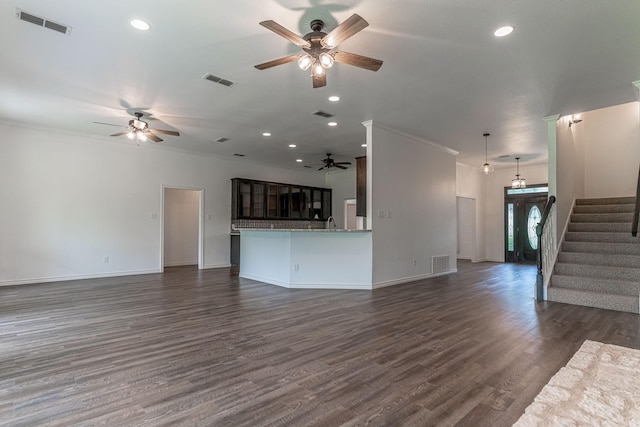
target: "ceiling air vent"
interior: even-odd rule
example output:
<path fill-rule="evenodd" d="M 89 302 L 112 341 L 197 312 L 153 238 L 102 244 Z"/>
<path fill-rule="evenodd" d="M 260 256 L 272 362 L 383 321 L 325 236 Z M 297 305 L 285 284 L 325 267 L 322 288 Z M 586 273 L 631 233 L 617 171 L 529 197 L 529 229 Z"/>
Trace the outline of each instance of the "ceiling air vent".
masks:
<path fill-rule="evenodd" d="M 231 140 L 228 138 L 224 137 L 220 137 L 216 139 L 215 138 L 215 142 L 221 143 Z"/>
<path fill-rule="evenodd" d="M 328 118 L 334 117 L 334 115 L 321 110 L 319 110 L 313 113 L 313 114 L 321 117 Z"/>
<path fill-rule="evenodd" d="M 202 77 L 205 79 L 225 86 L 230 87 L 234 86 L 237 83 L 211 74 L 204 74 L 206 75 Z"/>
<path fill-rule="evenodd" d="M 27 22 L 46 28 L 65 34 L 69 34 L 71 31 L 71 27 L 61 24 L 52 21 L 45 18 L 40 17 L 16 8 L 16 17 L 21 20 Z"/>

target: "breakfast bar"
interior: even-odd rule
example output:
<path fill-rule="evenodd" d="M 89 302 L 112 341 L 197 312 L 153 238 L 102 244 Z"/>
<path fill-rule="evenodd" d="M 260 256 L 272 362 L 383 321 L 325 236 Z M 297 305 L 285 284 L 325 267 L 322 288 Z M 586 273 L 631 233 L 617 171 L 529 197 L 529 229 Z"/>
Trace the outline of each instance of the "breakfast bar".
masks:
<path fill-rule="evenodd" d="M 372 289 L 372 238 L 370 230 L 312 229 L 240 229 L 240 277 L 289 288 L 326 289 Z"/>

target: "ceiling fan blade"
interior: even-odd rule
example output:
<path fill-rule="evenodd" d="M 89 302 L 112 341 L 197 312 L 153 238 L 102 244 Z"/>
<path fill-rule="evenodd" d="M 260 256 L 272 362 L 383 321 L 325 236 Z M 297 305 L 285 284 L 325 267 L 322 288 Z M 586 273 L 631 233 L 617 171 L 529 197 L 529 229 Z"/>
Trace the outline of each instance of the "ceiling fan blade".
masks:
<path fill-rule="evenodd" d="M 337 162 L 333 164 L 337 165 L 350 165 L 353 163 L 349 162 Z"/>
<path fill-rule="evenodd" d="M 324 167 L 326 166 L 323 166 L 319 168 L 318 171 L 320 171 L 326 168 Z"/>
<path fill-rule="evenodd" d="M 318 88 L 326 86 L 326 74 L 322 74 L 324 75 L 317 77 L 312 75 L 313 88 Z"/>
<path fill-rule="evenodd" d="M 294 54 L 274 60 L 267 62 L 261 64 L 255 65 L 255 68 L 262 70 L 266 69 L 291 62 L 298 60 L 303 54 Z"/>
<path fill-rule="evenodd" d="M 119 136 L 128 134 L 128 133 L 132 130 L 128 129 L 127 130 L 110 135 L 111 136 Z"/>
<path fill-rule="evenodd" d="M 159 142 L 164 141 L 150 131 L 148 130 L 144 132 L 144 135 L 155 142 Z"/>
<path fill-rule="evenodd" d="M 97 122 L 96 121 L 92 122 L 92 123 L 104 125 L 120 127 L 125 127 L 125 126 L 114 124 L 102 122 Z"/>
<path fill-rule="evenodd" d="M 338 62 L 354 66 L 373 71 L 377 71 L 383 63 L 383 61 L 376 59 L 360 55 L 342 51 L 337 51 L 333 53 L 334 60 Z"/>
<path fill-rule="evenodd" d="M 368 26 L 368 22 L 358 15 L 354 14 L 339 25 L 325 36 L 322 38 L 321 43 L 328 48 L 334 48 L 342 42 Z"/>
<path fill-rule="evenodd" d="M 345 169 L 349 169 L 348 168 L 337 163 L 335 164 L 334 165 L 334 166 L 340 169 L 347 170 Z"/>
<path fill-rule="evenodd" d="M 180 136 L 180 133 L 176 131 L 167 130 L 157 129 L 153 128 L 155 129 L 148 129 L 156 133 L 170 135 L 176 136 Z"/>
<path fill-rule="evenodd" d="M 304 40 L 303 38 L 284 27 L 272 20 L 261 21 L 259 24 L 284 38 L 299 46 L 304 47 L 302 46 L 308 47 L 309 45 L 308 41 Z"/>

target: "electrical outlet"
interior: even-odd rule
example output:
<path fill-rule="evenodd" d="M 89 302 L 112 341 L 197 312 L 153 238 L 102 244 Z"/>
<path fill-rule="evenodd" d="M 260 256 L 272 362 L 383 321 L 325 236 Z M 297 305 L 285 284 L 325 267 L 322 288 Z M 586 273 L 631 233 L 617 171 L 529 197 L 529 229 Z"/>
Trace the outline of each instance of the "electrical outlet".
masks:
<path fill-rule="evenodd" d="M 109 260 L 109 256 L 105 256 L 104 259 L 104 263 L 109 263 L 110 259 Z"/>
<path fill-rule="evenodd" d="M 413 259 L 412 264 L 414 266 L 418 265 L 417 264 L 417 260 L 415 259 Z"/>
<path fill-rule="evenodd" d="M 392 216 L 392 215 L 391 211 L 388 211 L 387 214 L 387 218 L 391 218 Z"/>
<path fill-rule="evenodd" d="M 299 264 L 294 264 L 294 271 L 299 271 Z"/>

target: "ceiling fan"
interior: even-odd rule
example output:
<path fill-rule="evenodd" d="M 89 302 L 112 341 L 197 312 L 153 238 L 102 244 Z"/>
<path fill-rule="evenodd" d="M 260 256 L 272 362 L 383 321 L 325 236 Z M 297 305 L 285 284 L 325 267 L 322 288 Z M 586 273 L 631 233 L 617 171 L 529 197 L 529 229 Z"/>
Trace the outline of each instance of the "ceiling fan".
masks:
<path fill-rule="evenodd" d="M 374 71 L 378 70 L 384 61 L 352 53 L 341 51 L 333 51 L 339 44 L 368 26 L 368 22 L 358 15 L 354 14 L 328 33 L 323 32 L 324 21 L 317 19 L 310 22 L 311 32 L 301 37 L 277 23 L 271 20 L 260 22 L 261 25 L 302 48 L 303 52 L 291 55 L 254 66 L 259 70 L 263 70 L 297 60 L 300 68 L 304 70 L 311 68 L 311 75 L 314 88 L 326 86 L 326 70 L 332 66 L 334 61 Z"/>
<path fill-rule="evenodd" d="M 164 141 L 156 135 L 156 133 L 176 136 L 180 136 L 179 132 L 175 131 L 158 129 L 153 129 L 149 127 L 148 123 L 142 120 L 143 113 L 139 112 L 135 112 L 136 119 L 130 120 L 127 129 L 109 136 L 116 136 L 127 135 L 132 140 L 136 140 L 140 142 L 146 141 L 146 139 L 150 139 L 155 142 Z M 107 123 L 95 122 L 96 123 L 114 126 L 120 126 Z"/>
<path fill-rule="evenodd" d="M 325 164 L 317 170 L 330 169 L 331 169 L 335 167 L 341 169 L 347 169 L 346 165 L 351 165 L 351 162 L 335 162 L 331 157 L 332 153 L 326 153 L 327 157 L 321 161 Z"/>

